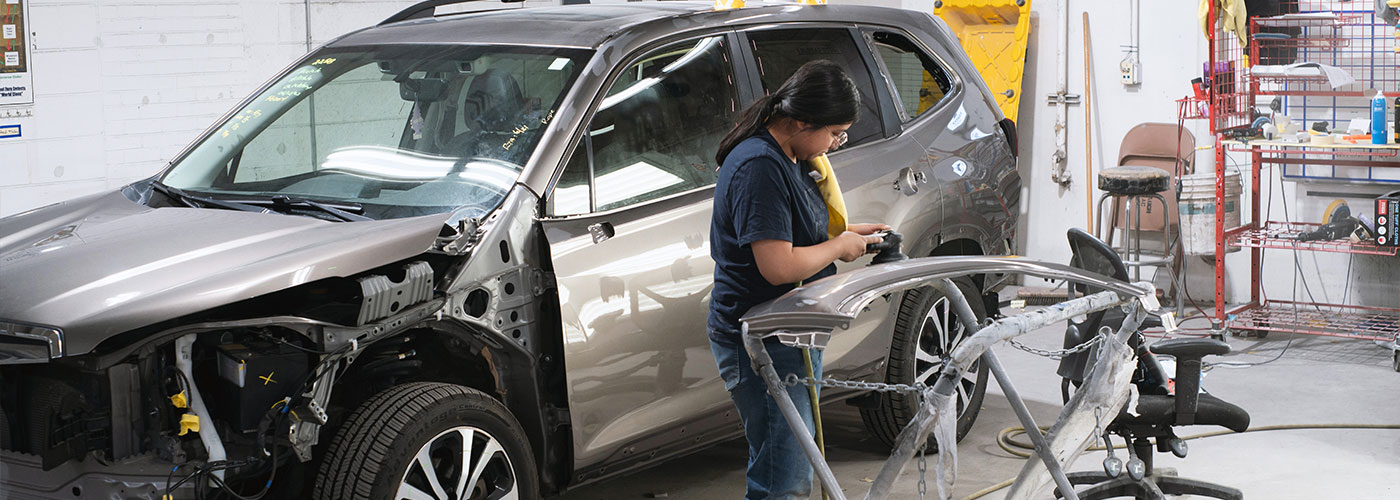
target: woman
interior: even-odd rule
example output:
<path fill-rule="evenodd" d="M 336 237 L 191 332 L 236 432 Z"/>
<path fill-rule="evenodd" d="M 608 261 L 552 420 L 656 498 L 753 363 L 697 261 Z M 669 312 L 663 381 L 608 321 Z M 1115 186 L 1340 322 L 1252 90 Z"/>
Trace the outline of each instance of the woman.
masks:
<path fill-rule="evenodd" d="M 840 66 L 820 59 L 803 65 L 777 91 L 754 102 L 721 143 L 716 159 L 721 166 L 715 194 L 711 228 L 711 253 L 716 263 L 707 332 L 720 373 L 739 411 L 749 445 L 746 499 L 807 497 L 811 492 L 812 468 L 758 375 L 754 373 L 740 337 L 740 318 L 753 306 L 777 297 L 798 285 L 835 274 L 834 260 L 853 261 L 866 253 L 867 244 L 881 242 L 873 233 L 890 227 L 880 224 L 852 224 L 834 237 L 829 237 L 827 205 L 806 163 L 842 145 L 859 109 L 859 92 Z M 772 342 L 765 345 L 781 378 L 790 373 L 807 375 L 801 350 Z M 806 422 L 809 434 L 814 428 L 807 388 L 796 385 L 787 389 Z M 811 353 L 814 372 L 820 377 L 820 350 Z"/>

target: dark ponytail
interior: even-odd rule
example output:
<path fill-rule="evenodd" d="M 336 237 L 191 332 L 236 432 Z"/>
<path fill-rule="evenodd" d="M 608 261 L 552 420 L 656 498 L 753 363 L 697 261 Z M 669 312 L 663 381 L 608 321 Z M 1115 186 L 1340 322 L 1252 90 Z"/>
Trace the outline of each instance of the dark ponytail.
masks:
<path fill-rule="evenodd" d="M 815 127 L 852 123 L 857 119 L 860 106 L 860 95 L 855 84 L 840 66 L 828 60 L 814 60 L 803 65 L 774 92 L 758 99 L 746 108 L 734 128 L 722 139 L 715 160 L 721 166 L 730 152 L 742 141 L 757 134 L 773 117 L 785 117 L 794 119 Z"/>

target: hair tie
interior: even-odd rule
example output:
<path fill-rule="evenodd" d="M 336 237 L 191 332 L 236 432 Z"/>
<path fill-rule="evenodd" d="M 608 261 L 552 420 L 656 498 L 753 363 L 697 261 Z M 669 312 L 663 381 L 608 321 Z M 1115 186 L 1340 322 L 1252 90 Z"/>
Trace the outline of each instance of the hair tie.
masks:
<path fill-rule="evenodd" d="M 774 95 L 773 104 L 773 109 L 780 110 L 791 106 L 785 106 L 785 104 L 790 104 L 790 99 L 787 97 L 778 98 Z M 786 112 L 783 113 L 787 114 Z"/>

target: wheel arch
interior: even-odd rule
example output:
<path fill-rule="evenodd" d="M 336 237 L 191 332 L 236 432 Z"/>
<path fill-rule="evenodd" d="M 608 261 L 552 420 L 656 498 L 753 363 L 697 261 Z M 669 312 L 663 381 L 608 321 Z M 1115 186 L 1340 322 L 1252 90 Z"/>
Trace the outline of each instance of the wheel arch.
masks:
<path fill-rule="evenodd" d="M 944 256 L 981 256 L 985 255 L 983 247 L 977 240 L 970 238 L 958 238 L 943 242 L 928 252 L 927 256 L 933 257 Z M 979 291 L 985 290 L 985 274 L 977 274 L 970 276 Z"/>
<path fill-rule="evenodd" d="M 539 472 L 559 458 L 549 450 L 559 447 L 551 435 L 539 385 L 535 360 L 527 354 L 500 344 L 474 326 L 451 320 L 430 320 L 407 330 L 401 334 L 375 342 L 349 364 L 337 381 L 330 402 L 333 415 L 330 423 L 323 430 L 319 448 L 327 448 L 332 436 L 339 432 L 347 416 L 375 395 L 397 385 L 419 382 L 447 383 L 475 389 L 502 403 L 519 422 L 528 439 Z M 542 474 L 541 487 L 546 491 L 553 491 L 560 486 L 544 479 L 550 475 Z"/>

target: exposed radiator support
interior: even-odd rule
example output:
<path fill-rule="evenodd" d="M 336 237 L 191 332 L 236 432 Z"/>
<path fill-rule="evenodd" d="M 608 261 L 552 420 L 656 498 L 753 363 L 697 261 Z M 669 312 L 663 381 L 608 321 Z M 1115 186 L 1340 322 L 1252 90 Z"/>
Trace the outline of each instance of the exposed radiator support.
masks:
<path fill-rule="evenodd" d="M 217 462 L 226 460 L 227 456 L 221 440 L 194 380 L 192 368 L 192 346 L 196 339 L 195 333 L 178 338 L 175 343 L 176 355 L 176 367 L 184 376 L 188 384 L 189 407 L 200 420 L 198 434 L 205 447 L 208 454 L 208 462 Z M 224 471 L 217 470 L 213 473 L 221 481 L 224 477 Z"/>

